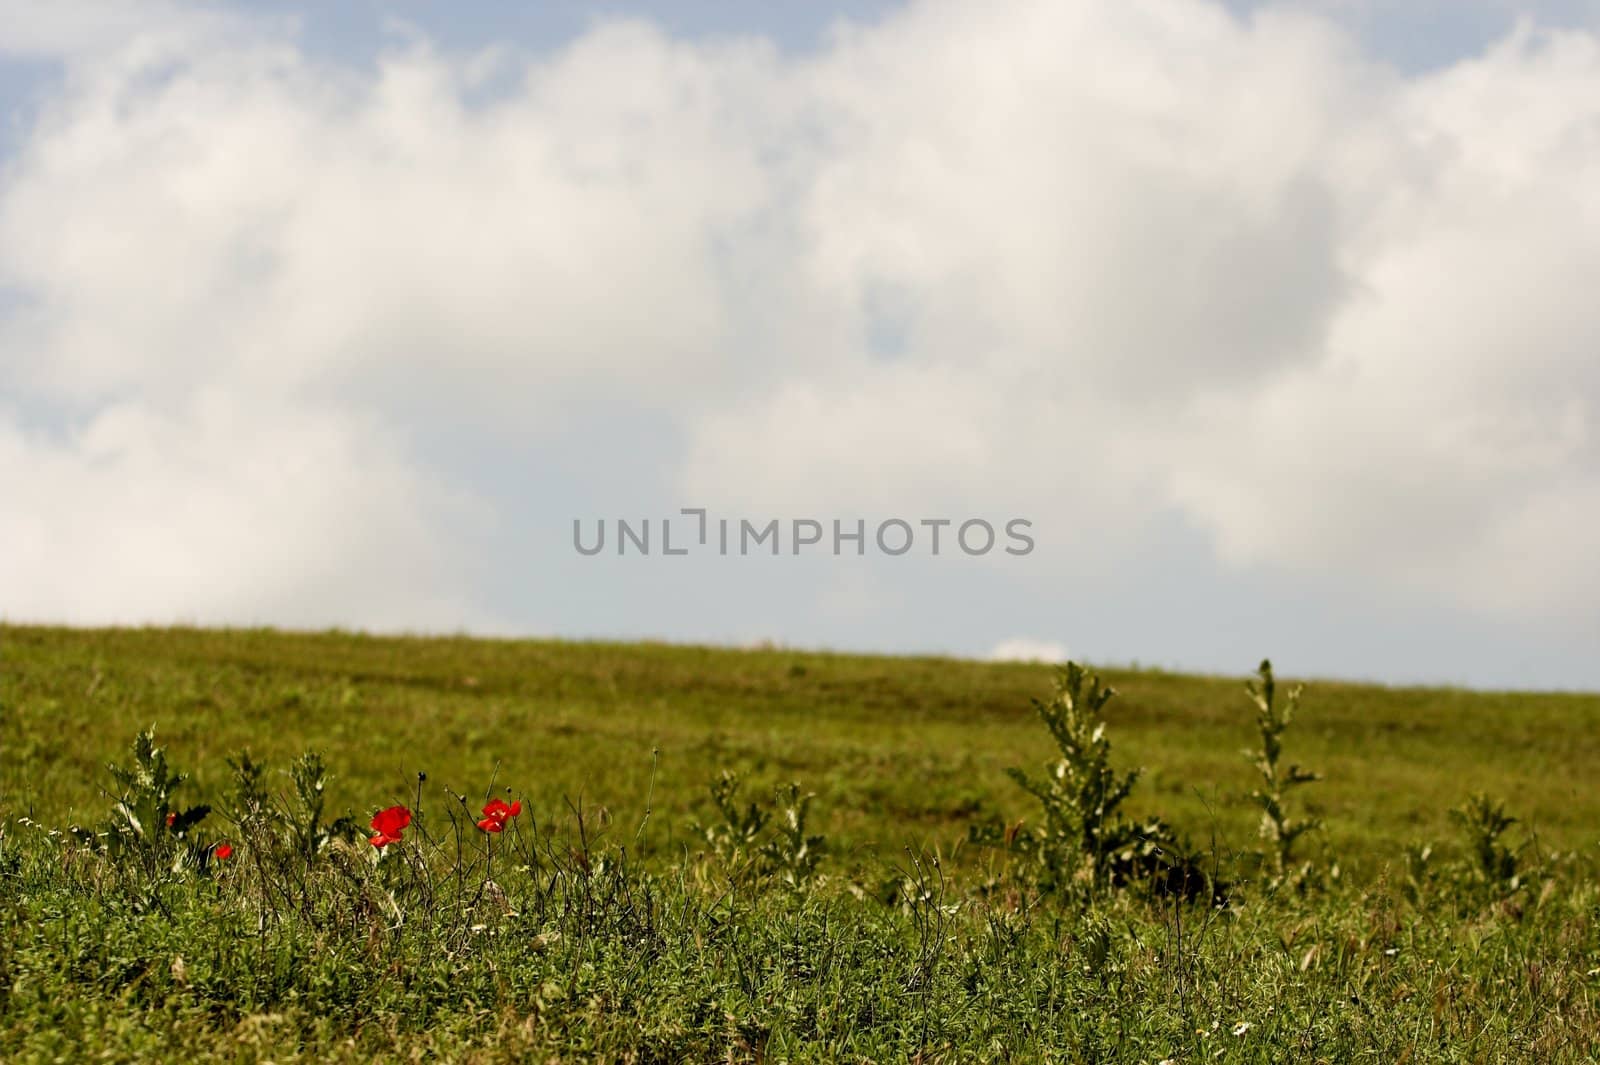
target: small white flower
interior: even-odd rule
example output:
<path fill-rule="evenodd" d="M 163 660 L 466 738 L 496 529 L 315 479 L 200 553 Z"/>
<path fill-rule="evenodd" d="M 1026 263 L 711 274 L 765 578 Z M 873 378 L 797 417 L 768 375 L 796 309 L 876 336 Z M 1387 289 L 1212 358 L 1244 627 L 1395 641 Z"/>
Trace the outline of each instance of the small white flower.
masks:
<path fill-rule="evenodd" d="M 1384 954 L 1391 957 L 1396 956 L 1399 952 L 1398 948 L 1391 947 L 1384 950 Z"/>
<path fill-rule="evenodd" d="M 1232 1028 L 1232 1035 L 1236 1037 L 1243 1037 L 1253 1026 L 1252 1022 L 1246 1021 L 1241 1021 Z"/>

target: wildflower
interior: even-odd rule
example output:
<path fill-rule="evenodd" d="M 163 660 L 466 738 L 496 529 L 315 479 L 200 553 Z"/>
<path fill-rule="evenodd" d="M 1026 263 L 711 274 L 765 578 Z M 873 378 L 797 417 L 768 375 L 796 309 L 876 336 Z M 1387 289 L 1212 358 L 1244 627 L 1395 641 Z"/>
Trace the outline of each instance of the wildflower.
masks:
<path fill-rule="evenodd" d="M 174 828 L 177 816 L 175 812 L 167 812 L 165 819 L 165 824 L 168 829 Z"/>
<path fill-rule="evenodd" d="M 1252 1022 L 1246 1021 L 1241 1021 L 1232 1028 L 1232 1035 L 1236 1037 L 1242 1037 L 1253 1027 Z"/>
<path fill-rule="evenodd" d="M 394 806 L 378 812 L 372 819 L 370 825 L 376 834 L 371 837 L 370 841 L 373 846 L 380 848 L 401 840 L 403 830 L 411 824 L 412 813 L 406 806 Z"/>
<path fill-rule="evenodd" d="M 502 799 L 494 798 L 483 809 L 484 817 L 476 823 L 480 830 L 490 833 L 499 833 L 503 831 L 506 821 L 519 815 L 521 811 L 520 800 L 508 804 Z"/>
<path fill-rule="evenodd" d="M 230 844 L 223 842 L 218 844 L 213 848 L 213 853 L 216 859 L 221 860 L 227 860 L 233 855 L 233 849 Z"/>

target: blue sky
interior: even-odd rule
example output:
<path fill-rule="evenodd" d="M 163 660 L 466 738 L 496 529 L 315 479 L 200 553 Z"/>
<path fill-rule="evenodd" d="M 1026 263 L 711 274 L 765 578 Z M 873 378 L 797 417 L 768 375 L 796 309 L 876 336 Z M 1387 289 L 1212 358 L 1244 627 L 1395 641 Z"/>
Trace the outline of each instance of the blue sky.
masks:
<path fill-rule="evenodd" d="M 1036 653 L 1244 674 L 1265 654 L 1289 674 L 1516 687 L 1600 687 L 1600 564 L 1588 543 L 1600 510 L 1600 318 L 1587 295 L 1600 271 L 1600 22 L 1594 3 L 1303 3 L 727 4 L 299 4 L 1 5 L 0 56 L 0 463 L 0 617 L 93 624 L 175 621 L 668 639 L 990 656 Z M 848 555 L 582 557 L 572 547 L 572 521 L 663 520 L 695 505 L 738 521 L 1030 520 L 1032 553 Z"/>
<path fill-rule="evenodd" d="M 275 0 L 255 0 L 224 6 L 297 21 L 304 46 L 342 62 L 375 56 L 394 23 L 413 25 L 444 47 L 475 49 L 491 43 L 511 41 L 531 49 L 565 46 L 599 21 L 615 17 L 645 17 L 679 38 L 696 39 L 733 35 L 761 36 L 790 51 L 810 51 L 826 46 L 830 32 L 839 22 L 870 23 L 904 5 L 891 0 L 795 4 L 774 0 L 675 0 L 671 2 L 585 2 L 581 0 L 543 0 L 538 4 L 448 6 L 423 0 L 357 0 L 335 5 Z M 1242 17 L 1269 7 L 1293 7 L 1327 16 L 1353 33 L 1371 53 L 1412 72 L 1447 65 L 1477 52 L 1505 34 L 1520 17 L 1551 27 L 1592 28 L 1597 6 L 1590 0 L 1420 0 L 1402 4 L 1341 0 L 1286 5 L 1268 0 L 1229 0 L 1222 6 Z"/>

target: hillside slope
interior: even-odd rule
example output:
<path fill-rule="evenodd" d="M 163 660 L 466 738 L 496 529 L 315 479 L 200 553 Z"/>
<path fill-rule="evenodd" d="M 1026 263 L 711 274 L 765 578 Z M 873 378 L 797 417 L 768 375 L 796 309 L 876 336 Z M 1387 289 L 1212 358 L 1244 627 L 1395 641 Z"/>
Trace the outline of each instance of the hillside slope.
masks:
<path fill-rule="evenodd" d="M 950 847 L 975 820 L 1025 817 L 1032 804 L 1005 775 L 1006 766 L 1039 767 L 1053 752 L 1029 704 L 1050 690 L 1049 667 L 956 660 L 629 644 L 174 629 L 86 630 L 3 626 L 0 637 L 0 807 L 56 821 L 91 820 L 103 809 L 104 763 L 122 755 L 135 730 L 152 725 L 204 794 L 226 786 L 225 757 L 243 748 L 276 765 L 307 747 L 323 750 L 335 772 L 331 804 L 360 810 L 411 795 L 419 769 L 436 785 L 470 793 L 487 787 L 486 773 L 555 809 L 567 798 L 605 806 L 631 834 L 654 782 L 649 848 L 676 845 L 722 769 L 738 771 L 759 788 L 794 780 L 817 795 L 815 815 L 843 852 L 898 851 L 906 841 Z M 1300 794 L 1328 826 L 1320 841 L 1348 864 L 1386 863 L 1407 841 L 1449 834 L 1445 812 L 1474 790 L 1497 794 L 1552 848 L 1592 847 L 1600 824 L 1600 793 L 1590 782 L 1600 751 L 1600 695 L 1482 693 L 1312 682 L 1287 740 L 1288 758 L 1321 771 L 1325 780 Z M 1131 807 L 1160 812 L 1193 836 L 1231 848 L 1255 846 L 1255 814 L 1242 800 L 1253 779 L 1241 752 L 1255 737 L 1242 682 L 1252 662 L 1235 679 L 1110 670 L 1118 695 L 1107 710 L 1115 762 L 1147 769 Z"/>

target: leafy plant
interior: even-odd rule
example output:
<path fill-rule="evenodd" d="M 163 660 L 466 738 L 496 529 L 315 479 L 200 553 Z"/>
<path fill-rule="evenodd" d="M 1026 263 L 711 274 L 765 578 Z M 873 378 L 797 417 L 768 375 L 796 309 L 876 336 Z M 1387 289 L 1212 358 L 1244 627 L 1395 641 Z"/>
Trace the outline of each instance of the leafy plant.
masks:
<path fill-rule="evenodd" d="M 742 864 L 759 840 L 770 819 L 771 812 L 753 800 L 741 809 L 738 799 L 741 782 L 738 774 L 725 770 L 710 786 L 711 799 L 721 819 L 708 825 L 696 822 L 693 829 L 706 840 L 717 858 L 727 865 Z"/>
<path fill-rule="evenodd" d="M 1102 712 L 1116 692 L 1076 662 L 1069 662 L 1057 673 L 1053 695 L 1048 700 L 1034 700 L 1035 711 L 1048 729 L 1061 757 L 1040 780 L 1015 767 L 1007 773 L 1042 805 L 1044 824 L 1035 834 L 1008 829 L 1006 835 L 1013 849 L 1033 853 L 1040 867 L 1042 887 L 1057 889 L 1084 883 L 1092 890 L 1132 882 L 1147 883 L 1159 893 L 1193 896 L 1205 889 L 1206 877 L 1175 832 L 1158 817 L 1134 824 L 1124 819 L 1120 809 L 1141 774 L 1139 768 L 1120 772 L 1113 767 Z"/>
<path fill-rule="evenodd" d="M 1430 900 L 1438 882 L 1438 869 L 1434 861 L 1434 849 L 1432 843 L 1412 842 L 1406 846 L 1403 853 L 1404 863 L 1403 879 L 1401 885 L 1403 893 L 1414 905 L 1425 905 Z"/>
<path fill-rule="evenodd" d="M 1249 796 L 1261 810 L 1260 833 L 1271 845 L 1266 857 L 1273 872 L 1272 885 L 1288 883 L 1301 888 L 1309 883 L 1314 871 L 1308 861 L 1295 870 L 1295 845 L 1301 836 L 1320 827 L 1320 820 L 1313 817 L 1294 817 L 1288 811 L 1286 799 L 1291 790 L 1320 779 L 1319 775 L 1292 763 L 1285 768 L 1281 764 L 1282 736 L 1294 718 L 1304 688 L 1298 685 L 1280 694 L 1269 660 L 1264 659 L 1258 668 L 1256 678 L 1246 683 L 1247 690 L 1257 709 L 1256 723 L 1260 740 L 1260 748 L 1245 751 L 1261 778 L 1260 784 Z"/>
<path fill-rule="evenodd" d="M 792 782 L 784 789 L 780 790 L 777 796 L 779 818 L 776 831 L 761 849 L 761 854 L 768 867 L 775 871 L 779 880 L 789 886 L 798 889 L 811 881 L 816 874 L 826 847 L 824 835 L 808 833 L 807 823 L 810 806 L 815 794 L 801 793 L 798 784 Z"/>
<path fill-rule="evenodd" d="M 725 770 L 710 787 L 711 799 L 721 819 L 710 824 L 695 823 L 694 830 L 707 842 L 716 858 L 736 876 L 758 879 L 774 878 L 790 887 L 800 888 L 815 876 L 827 845 L 824 835 L 809 833 L 807 824 L 813 794 L 803 793 L 795 782 L 778 792 L 772 804 L 742 803 L 738 796 L 742 784 L 738 775 Z"/>
<path fill-rule="evenodd" d="M 211 811 L 207 804 L 179 807 L 174 801 L 174 793 L 186 782 L 186 776 L 169 768 L 165 750 L 155 744 L 153 729 L 138 732 L 132 745 L 132 765 L 123 766 L 113 763 L 106 766 L 117 787 L 109 820 L 98 833 L 76 828 L 73 833 L 80 842 L 120 858 L 126 856 L 147 874 L 205 867 L 212 848 L 190 839 L 190 833 Z"/>
<path fill-rule="evenodd" d="M 1499 894 L 1511 895 L 1523 885 L 1524 879 L 1520 869 L 1519 848 L 1513 849 L 1503 841 L 1504 833 L 1518 821 L 1507 813 L 1503 802 L 1476 792 L 1461 805 L 1451 810 L 1450 815 L 1464 836 L 1471 860 L 1468 869 L 1469 878 Z"/>

